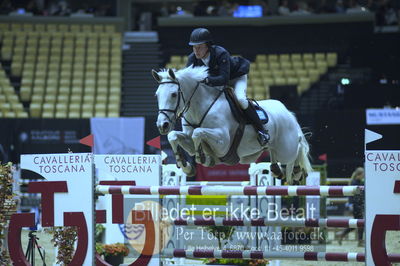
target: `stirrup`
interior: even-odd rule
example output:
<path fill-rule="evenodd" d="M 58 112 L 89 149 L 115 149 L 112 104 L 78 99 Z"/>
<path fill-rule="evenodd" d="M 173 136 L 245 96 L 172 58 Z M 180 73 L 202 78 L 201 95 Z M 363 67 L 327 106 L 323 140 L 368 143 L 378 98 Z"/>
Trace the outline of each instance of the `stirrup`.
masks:
<path fill-rule="evenodd" d="M 268 144 L 270 137 L 268 133 L 262 131 L 258 131 L 258 135 L 257 137 L 258 141 L 261 146 L 266 146 Z"/>

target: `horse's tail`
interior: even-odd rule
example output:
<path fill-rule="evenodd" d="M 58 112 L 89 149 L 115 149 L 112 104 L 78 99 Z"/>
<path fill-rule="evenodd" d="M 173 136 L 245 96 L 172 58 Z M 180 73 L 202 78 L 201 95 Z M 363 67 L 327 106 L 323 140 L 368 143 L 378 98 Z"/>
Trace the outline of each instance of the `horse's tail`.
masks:
<path fill-rule="evenodd" d="M 304 133 L 301 133 L 300 140 L 299 160 L 300 167 L 306 171 L 308 173 L 312 172 L 313 170 L 312 166 L 310 162 L 310 157 L 309 152 L 310 150 L 309 145 L 305 136 Z"/>

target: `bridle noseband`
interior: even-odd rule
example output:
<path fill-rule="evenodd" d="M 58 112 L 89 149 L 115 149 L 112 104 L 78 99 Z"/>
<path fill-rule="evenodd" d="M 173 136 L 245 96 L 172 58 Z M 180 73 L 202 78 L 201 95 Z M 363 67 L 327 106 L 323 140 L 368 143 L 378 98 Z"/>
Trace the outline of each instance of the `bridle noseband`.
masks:
<path fill-rule="evenodd" d="M 178 97 L 177 104 L 175 108 L 176 109 L 159 109 L 158 112 L 166 116 L 170 123 L 172 124 L 181 116 L 183 112 L 182 112 L 179 114 L 177 114 L 180 103 L 181 96 L 184 103 L 185 105 L 185 100 L 182 92 L 180 87 L 180 83 L 177 81 L 166 81 L 164 82 L 159 82 L 160 85 L 165 84 L 173 84 L 178 85 Z M 170 112 L 173 113 L 173 121 L 166 112 Z"/>

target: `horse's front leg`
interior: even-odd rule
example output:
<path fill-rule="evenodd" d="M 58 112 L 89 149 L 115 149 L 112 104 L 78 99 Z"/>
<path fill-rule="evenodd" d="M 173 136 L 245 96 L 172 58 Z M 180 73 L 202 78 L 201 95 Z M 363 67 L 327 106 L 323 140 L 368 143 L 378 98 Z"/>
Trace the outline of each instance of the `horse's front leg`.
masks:
<path fill-rule="evenodd" d="M 168 135 L 168 140 L 171 146 L 175 156 L 177 165 L 178 167 L 182 168 L 183 172 L 188 176 L 194 176 L 195 174 L 195 167 L 185 160 L 184 155 L 181 149 L 183 148 L 186 151 L 192 156 L 195 154 L 195 150 L 193 141 L 190 136 L 189 136 L 185 133 L 181 131 L 171 131 Z"/>
<path fill-rule="evenodd" d="M 219 156 L 213 151 L 218 151 L 222 154 L 225 154 L 229 148 L 229 132 L 226 132 L 220 128 L 198 128 L 193 131 L 192 137 L 194 144 L 195 151 L 195 155 L 196 162 L 206 166 L 213 166 L 219 162 Z"/>

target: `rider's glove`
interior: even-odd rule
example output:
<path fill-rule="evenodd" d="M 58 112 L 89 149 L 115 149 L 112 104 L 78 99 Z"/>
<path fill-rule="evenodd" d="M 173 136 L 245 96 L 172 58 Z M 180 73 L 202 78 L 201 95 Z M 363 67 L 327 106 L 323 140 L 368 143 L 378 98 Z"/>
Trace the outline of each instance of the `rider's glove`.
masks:
<path fill-rule="evenodd" d="M 209 82 L 208 76 L 206 79 L 205 77 L 205 79 L 201 81 L 201 83 L 208 84 Z"/>

